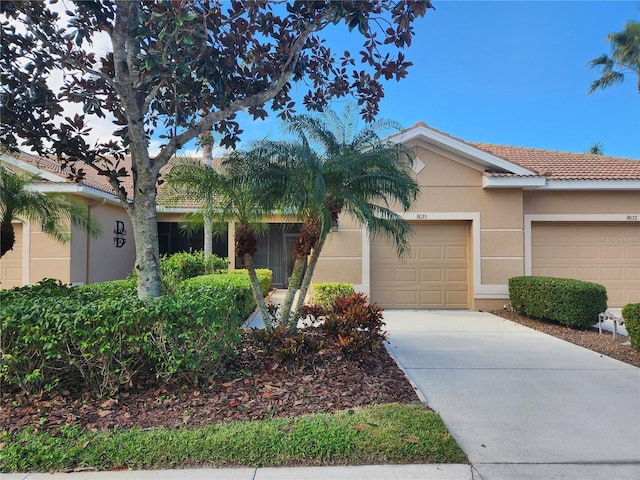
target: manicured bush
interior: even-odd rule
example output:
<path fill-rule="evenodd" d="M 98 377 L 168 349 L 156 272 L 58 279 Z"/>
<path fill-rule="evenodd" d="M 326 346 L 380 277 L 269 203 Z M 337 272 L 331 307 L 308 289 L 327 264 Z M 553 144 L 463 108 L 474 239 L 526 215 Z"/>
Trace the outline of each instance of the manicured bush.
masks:
<path fill-rule="evenodd" d="M 83 303 L 90 300 L 78 290 L 62 284 L 58 280 L 46 279 L 37 284 L 4 291 L 0 297 L 0 384 L 20 386 L 25 391 L 34 393 L 43 390 L 47 391 L 55 388 L 60 380 L 59 373 L 67 370 L 69 362 L 66 353 L 68 340 L 72 335 L 79 311 Z"/>
<path fill-rule="evenodd" d="M 202 251 L 199 251 L 191 253 L 183 252 L 176 253 L 169 256 L 163 256 L 160 261 L 161 275 L 164 286 L 170 293 L 178 283 L 186 279 L 208 274 L 217 273 L 227 269 L 228 265 L 228 261 L 214 255 L 209 256 L 206 260 Z"/>
<path fill-rule="evenodd" d="M 176 377 L 195 383 L 220 371 L 231 357 L 240 335 L 239 329 L 250 293 L 247 281 L 227 275 L 224 280 L 216 282 L 197 281 L 180 283 L 176 294 L 142 301 L 138 299 L 134 281 L 122 281 L 71 287 L 50 280 L 4 293 L 0 305 L 1 332 L 0 359 L 0 382 L 8 386 L 16 386 L 31 394 L 36 394 L 42 390 L 54 390 L 64 382 L 81 382 L 97 395 L 112 394 L 122 386 L 135 384 L 139 373 L 144 372 L 165 380 Z"/>
<path fill-rule="evenodd" d="M 326 307 L 330 307 L 336 298 L 343 297 L 349 297 L 355 294 L 352 283 L 340 282 L 326 282 L 324 283 L 314 283 L 313 288 L 314 294 L 313 303 L 320 306 Z"/>
<path fill-rule="evenodd" d="M 273 272 L 269 269 L 256 269 L 256 273 L 260 284 L 260 288 L 263 296 L 267 295 L 271 288 Z M 228 270 L 228 274 L 232 275 L 236 275 L 248 277 L 248 273 L 246 269 L 237 269 L 233 270 Z"/>
<path fill-rule="evenodd" d="M 523 314 L 536 318 L 554 321 L 573 328 L 586 328 L 598 322 L 598 314 L 605 311 L 607 307 L 607 294 L 604 286 L 594 283 L 571 279 L 531 276 L 522 276 L 509 279 L 509 290 L 511 305 L 517 313 Z"/>
<path fill-rule="evenodd" d="M 626 329 L 629 335 L 629 339 L 632 345 L 637 348 L 640 348 L 640 303 L 633 303 L 625 306 L 622 310 L 622 315 Z"/>
<path fill-rule="evenodd" d="M 318 322 L 329 338 L 337 343 L 347 359 L 362 362 L 374 351 L 380 347 L 386 338 L 387 333 L 384 329 L 383 314 L 383 309 L 376 304 L 369 304 L 366 295 L 357 293 L 349 297 L 337 297 L 328 309 L 318 305 L 304 306 L 301 312 L 302 317 L 310 316 L 314 323 Z"/>
<path fill-rule="evenodd" d="M 196 288 L 203 288 L 214 293 L 217 289 L 221 289 L 229 286 L 233 288 L 233 296 L 234 304 L 241 317 L 245 318 L 252 312 L 256 305 L 252 293 L 250 282 L 248 276 L 234 275 L 230 275 L 226 274 L 220 274 L 204 275 L 186 280 L 179 285 L 177 294 L 185 290 L 190 290 Z"/>

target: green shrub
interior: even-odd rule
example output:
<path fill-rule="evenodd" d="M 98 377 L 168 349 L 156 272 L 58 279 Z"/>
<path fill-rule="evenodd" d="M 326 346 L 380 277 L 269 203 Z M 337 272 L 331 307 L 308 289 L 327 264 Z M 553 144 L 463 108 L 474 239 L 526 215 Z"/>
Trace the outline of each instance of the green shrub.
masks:
<path fill-rule="evenodd" d="M 287 363 L 293 363 L 299 365 L 303 364 L 307 357 L 316 353 L 323 347 L 323 342 L 318 340 L 299 331 L 291 331 L 282 326 L 277 326 L 273 330 L 269 331 L 265 329 L 254 329 L 254 335 L 268 357 L 274 357 L 278 362 Z"/>
<path fill-rule="evenodd" d="M 183 281 L 177 288 L 176 294 L 182 294 L 183 289 L 203 288 L 214 289 L 223 289 L 228 286 L 233 289 L 233 296 L 234 304 L 240 316 L 244 319 L 252 312 L 256 305 L 253 296 L 250 283 L 248 276 L 221 274 L 212 274 L 193 278 Z"/>
<path fill-rule="evenodd" d="M 319 322 L 321 329 L 325 331 L 328 337 L 337 343 L 347 359 L 362 362 L 374 351 L 380 347 L 386 338 L 387 333 L 384 329 L 383 314 L 383 309 L 376 304 L 369 304 L 366 295 L 357 293 L 349 297 L 339 297 L 335 299 L 331 307 L 327 308 L 317 305 L 303 307 L 301 314 L 304 317 L 310 316 L 314 322 Z"/>
<path fill-rule="evenodd" d="M 328 282 L 324 283 L 313 283 L 314 299 L 314 303 L 320 306 L 327 307 L 331 306 L 335 299 L 339 297 L 349 297 L 355 294 L 352 283 L 340 282 Z"/>
<path fill-rule="evenodd" d="M 548 277 L 522 276 L 509 279 L 509 291 L 511 304 L 516 312 L 536 318 L 554 321 L 573 328 L 586 328 L 598 322 L 598 314 L 605 311 L 607 307 L 607 296 L 605 287 L 599 284 L 570 279 Z"/>
<path fill-rule="evenodd" d="M 68 368 L 68 361 L 65 355 L 68 341 L 74 328 L 78 313 L 84 301 L 88 301 L 88 297 L 83 297 L 82 293 L 56 280 L 46 279 L 34 285 L 17 288 L 3 292 L 0 301 L 0 383 L 7 385 L 16 385 L 28 392 L 49 391 L 56 387 L 60 379 L 59 373 Z"/>
<path fill-rule="evenodd" d="M 161 277 L 166 291 L 171 292 L 178 283 L 187 279 L 207 274 L 216 273 L 223 271 L 228 267 L 228 260 L 212 255 L 206 260 L 202 251 L 198 251 L 193 253 L 183 252 L 176 253 L 169 256 L 165 255 L 160 260 Z"/>
<path fill-rule="evenodd" d="M 59 382 L 81 382 L 99 396 L 117 391 L 122 385 L 135 383 L 139 373 L 154 374 L 162 380 L 180 376 L 194 384 L 220 371 L 231 356 L 239 338 L 239 326 L 244 318 L 240 306 L 245 304 L 251 292 L 241 279 L 226 275 L 224 280 L 214 284 L 203 282 L 181 283 L 177 294 L 142 301 L 138 299 L 134 281 L 121 281 L 75 287 L 69 287 L 48 279 L 34 286 L 11 290 L 3 294 L 0 306 L 1 331 L 0 358 L 0 382 L 8 386 L 16 386 L 31 394 L 56 389 Z"/>
<path fill-rule="evenodd" d="M 263 297 L 267 295 L 271 288 L 273 272 L 269 269 L 256 269 L 256 273 L 260 284 L 260 287 Z M 246 269 L 237 269 L 233 270 L 229 270 L 227 274 L 234 275 L 245 276 L 248 280 L 248 273 Z"/>
<path fill-rule="evenodd" d="M 627 304 L 622 310 L 622 314 L 626 329 L 629 335 L 629 339 L 632 345 L 637 348 L 640 348 L 640 303 L 634 303 L 632 304 Z"/>

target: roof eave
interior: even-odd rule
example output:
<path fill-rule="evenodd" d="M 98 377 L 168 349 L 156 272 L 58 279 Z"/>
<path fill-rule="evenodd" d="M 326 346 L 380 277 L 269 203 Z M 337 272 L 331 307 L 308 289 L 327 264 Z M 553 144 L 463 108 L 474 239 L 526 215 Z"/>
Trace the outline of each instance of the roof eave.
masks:
<path fill-rule="evenodd" d="M 65 182 L 63 183 L 40 183 L 31 185 L 27 188 L 32 191 L 43 193 L 62 193 L 73 194 L 84 197 L 95 199 L 104 200 L 108 203 L 120 205 L 120 201 L 117 196 L 85 185 Z"/>
<path fill-rule="evenodd" d="M 483 188 L 519 188 L 534 189 L 544 187 L 547 181 L 546 177 L 542 176 L 509 176 L 503 177 L 483 176 Z"/>
<path fill-rule="evenodd" d="M 481 165 L 486 169 L 493 170 L 503 170 L 517 175 L 526 176 L 535 176 L 536 172 L 530 170 L 461 141 L 433 130 L 423 125 L 418 125 L 393 136 L 393 141 L 399 143 L 405 143 L 412 140 L 422 140 L 446 150 L 456 153 Z"/>
<path fill-rule="evenodd" d="M 546 190 L 636 190 L 640 191 L 640 179 L 599 179 L 581 180 L 559 179 L 551 179 L 546 182 L 545 186 L 539 188 Z"/>
<path fill-rule="evenodd" d="M 61 176 L 50 172 L 34 165 L 11 156 L 4 153 L 0 153 L 0 161 L 16 167 L 22 170 L 38 176 L 42 179 L 52 182 L 59 183 L 64 183 L 68 181 Z"/>

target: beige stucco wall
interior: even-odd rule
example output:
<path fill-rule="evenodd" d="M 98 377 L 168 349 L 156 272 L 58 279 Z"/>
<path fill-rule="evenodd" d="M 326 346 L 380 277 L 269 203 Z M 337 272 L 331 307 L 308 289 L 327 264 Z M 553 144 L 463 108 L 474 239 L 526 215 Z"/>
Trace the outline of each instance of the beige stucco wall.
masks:
<path fill-rule="evenodd" d="M 471 223 L 469 243 L 471 253 L 469 272 L 472 296 L 471 308 L 479 308 L 490 303 L 503 306 L 508 295 L 507 282 L 510 277 L 524 274 L 524 245 L 523 198 L 521 189 L 482 189 L 482 168 L 452 153 L 424 143 L 415 142 L 409 146 L 414 149 L 417 158 L 424 166 L 415 176 L 421 190 L 421 194 L 409 212 L 401 212 L 397 206 L 392 208 L 412 222 L 431 221 L 462 221 Z M 339 231 L 330 236 L 318 266 L 314 281 L 350 281 L 367 294 L 370 290 L 369 253 L 366 234 L 357 235 L 361 230 L 353 220 L 341 215 Z"/>
<path fill-rule="evenodd" d="M 14 223 L 16 234 L 16 243 L 13 250 L 0 259 L 1 280 L 0 289 L 36 283 L 45 278 L 55 278 L 64 283 L 83 284 L 125 278 L 132 270 L 135 259 L 135 248 L 131 223 L 123 208 L 89 199 L 76 197 L 77 200 L 85 204 L 91 215 L 102 227 L 102 236 L 98 238 L 90 238 L 83 229 L 73 227 L 71 231 L 71 243 L 62 244 L 43 232 L 37 223 Z M 126 241 L 122 248 L 116 248 L 114 241 L 115 220 L 123 221 L 126 232 Z"/>
<path fill-rule="evenodd" d="M 525 214 L 595 214 L 602 215 L 611 214 L 636 215 L 640 214 L 640 193 L 636 191 L 600 191 L 596 190 L 586 191 L 555 191 L 533 190 L 524 192 Z"/>
<path fill-rule="evenodd" d="M 95 204 L 91 207 L 91 215 L 102 224 L 102 236 L 98 238 L 88 238 L 85 232 L 79 232 L 78 241 L 73 243 L 74 274 L 78 275 L 73 281 L 88 283 L 92 283 L 125 278 L 131 273 L 135 262 L 135 245 L 132 224 L 124 209 L 118 205 L 106 204 Z M 116 233 L 116 221 L 122 222 L 126 233 L 122 234 Z M 118 248 L 115 240 L 117 236 L 121 244 L 124 240 L 122 247 Z"/>

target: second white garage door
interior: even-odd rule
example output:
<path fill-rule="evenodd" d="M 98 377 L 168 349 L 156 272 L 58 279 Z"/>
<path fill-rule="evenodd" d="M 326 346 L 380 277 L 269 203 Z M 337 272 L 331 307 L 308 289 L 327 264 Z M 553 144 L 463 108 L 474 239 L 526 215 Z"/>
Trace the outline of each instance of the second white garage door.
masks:
<path fill-rule="evenodd" d="M 389 245 L 384 239 L 373 239 L 371 246 L 371 300 L 386 308 L 469 308 L 470 289 L 469 284 L 470 273 L 469 260 L 469 222 L 413 223 L 414 235 L 410 238 L 412 254 L 402 259 L 398 259 L 394 247 Z"/>
<path fill-rule="evenodd" d="M 607 290 L 609 307 L 620 307 L 632 302 L 640 302 L 640 223 L 553 223 L 533 223 L 532 228 L 532 274 L 537 275 L 579 279 L 604 285 Z"/>

